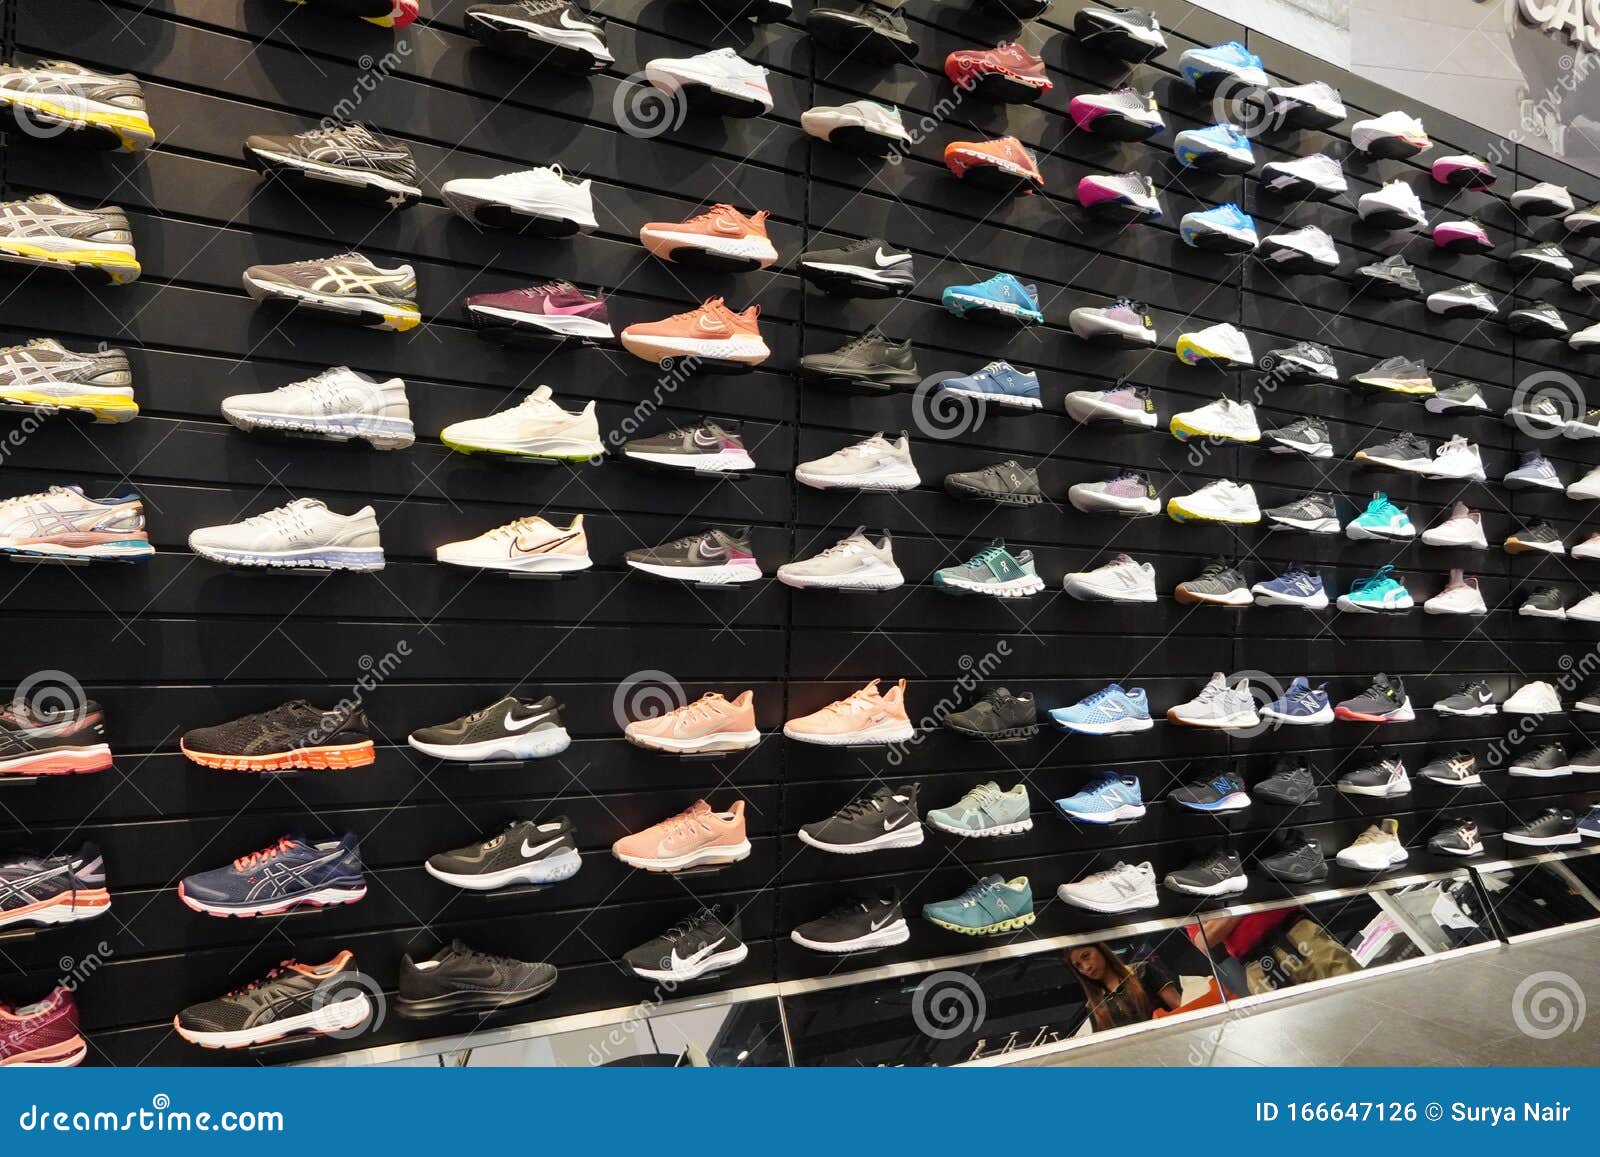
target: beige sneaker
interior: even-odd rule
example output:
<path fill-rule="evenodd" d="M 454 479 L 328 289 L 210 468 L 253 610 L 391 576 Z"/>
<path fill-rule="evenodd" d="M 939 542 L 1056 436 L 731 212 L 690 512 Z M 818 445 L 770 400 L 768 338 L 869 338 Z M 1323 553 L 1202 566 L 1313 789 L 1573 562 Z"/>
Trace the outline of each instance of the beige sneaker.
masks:
<path fill-rule="evenodd" d="M 490 530 L 472 539 L 443 544 L 435 550 L 438 562 L 450 565 L 526 573 L 561 573 L 592 568 L 582 514 L 576 515 L 568 526 L 562 528 L 540 516 L 529 516 Z"/>
<path fill-rule="evenodd" d="M 757 745 L 761 738 L 755 722 L 752 691 L 746 690 L 730 702 L 717 692 L 710 692 L 695 701 L 666 714 L 629 723 L 625 729 L 625 737 L 637 746 L 672 753 L 702 753 L 746 750 Z"/>
<path fill-rule="evenodd" d="M 698 800 L 689 808 L 640 832 L 622 838 L 613 845 L 613 854 L 624 863 L 646 870 L 672 872 L 703 864 L 724 864 L 736 862 L 749 856 L 752 848 L 746 836 L 744 801 L 736 800 L 726 812 L 715 812 L 705 800 Z"/>
<path fill-rule="evenodd" d="M 1384 818 L 1361 833 L 1352 844 L 1337 853 L 1336 860 L 1341 865 L 1373 872 L 1382 871 L 1406 862 L 1408 853 L 1400 841 L 1398 820 L 1391 818 Z"/>
<path fill-rule="evenodd" d="M 803 742 L 835 746 L 886 744 L 909 741 L 915 735 L 904 705 L 906 681 L 902 678 L 885 693 L 879 693 L 879 681 L 875 680 L 860 690 L 809 715 L 790 720 L 785 724 L 784 735 Z"/>

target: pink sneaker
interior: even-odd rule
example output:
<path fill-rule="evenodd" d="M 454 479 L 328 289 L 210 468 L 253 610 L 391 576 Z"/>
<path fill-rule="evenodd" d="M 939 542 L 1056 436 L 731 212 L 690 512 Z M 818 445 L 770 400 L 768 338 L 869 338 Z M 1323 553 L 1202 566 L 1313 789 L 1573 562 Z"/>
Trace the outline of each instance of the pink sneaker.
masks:
<path fill-rule="evenodd" d="M 751 846 L 746 836 L 744 800 L 736 800 L 726 812 L 715 812 L 703 798 L 683 812 L 613 843 L 613 854 L 624 863 L 646 870 L 672 872 L 703 864 L 728 864 L 750 856 Z"/>
<path fill-rule="evenodd" d="M 710 692 L 693 702 L 662 715 L 631 722 L 625 727 L 625 737 L 637 746 L 672 753 L 702 753 L 746 750 L 757 745 L 761 737 L 755 722 L 752 691 L 746 690 L 730 702 L 717 692 Z"/>
<path fill-rule="evenodd" d="M 1442 157 L 1432 162 L 1431 173 L 1434 181 L 1454 187 L 1473 189 L 1485 189 L 1495 184 L 1495 177 L 1489 163 L 1474 156 L 1462 154 Z"/>
<path fill-rule="evenodd" d="M 904 706 L 905 680 L 901 679 L 884 694 L 880 694 L 877 679 L 845 699 L 833 703 L 809 715 L 788 721 L 784 728 L 785 735 L 798 741 L 831 746 L 886 744 L 909 741 L 915 735 Z"/>
<path fill-rule="evenodd" d="M 70 1067 L 78 1065 L 87 1055 L 88 1047 L 79 1030 L 78 1012 L 72 992 L 60 986 L 39 1003 L 13 1009 L 0 1002 L 0 1067 Z"/>
<path fill-rule="evenodd" d="M 605 301 L 585 293 L 568 282 L 560 281 L 516 290 L 472 295 L 466 299 L 465 308 L 470 322 L 478 329 L 506 329 L 530 331 L 556 338 L 607 340 L 613 339 Z"/>
<path fill-rule="evenodd" d="M 1432 233 L 1434 244 L 1438 247 L 1454 253 L 1483 254 L 1492 251 L 1493 245 L 1480 223 L 1471 218 L 1440 222 L 1434 229 Z"/>

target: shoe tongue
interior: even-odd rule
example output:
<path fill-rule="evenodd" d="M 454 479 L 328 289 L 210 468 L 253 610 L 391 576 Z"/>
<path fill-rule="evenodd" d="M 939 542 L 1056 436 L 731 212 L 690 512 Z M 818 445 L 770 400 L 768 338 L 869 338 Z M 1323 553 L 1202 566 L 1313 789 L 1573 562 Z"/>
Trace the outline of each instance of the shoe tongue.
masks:
<path fill-rule="evenodd" d="M 526 400 L 530 400 L 538 402 L 547 402 L 553 397 L 553 391 L 548 385 L 540 385 L 531 392 Z"/>
<path fill-rule="evenodd" d="M 1224 673 L 1218 671 L 1213 673 L 1207 685 L 1209 687 L 1225 688 L 1228 684 Z"/>
<path fill-rule="evenodd" d="M 1111 565 L 1136 565 L 1134 559 L 1126 553 L 1118 553 L 1111 561 Z"/>
<path fill-rule="evenodd" d="M 325 504 L 320 500 L 312 498 L 299 498 L 288 504 L 289 508 L 306 510 L 315 509 L 326 509 Z"/>

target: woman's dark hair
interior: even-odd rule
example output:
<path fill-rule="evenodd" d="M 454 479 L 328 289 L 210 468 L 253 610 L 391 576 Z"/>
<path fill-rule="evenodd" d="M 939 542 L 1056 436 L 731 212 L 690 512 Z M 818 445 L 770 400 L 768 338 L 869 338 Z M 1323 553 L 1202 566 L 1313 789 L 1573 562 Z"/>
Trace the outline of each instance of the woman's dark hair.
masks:
<path fill-rule="evenodd" d="M 1150 999 L 1137 973 L 1105 942 L 1090 944 L 1102 957 L 1106 974 L 1117 977 L 1120 982 L 1114 996 L 1103 980 L 1086 976 L 1074 966 L 1073 971 L 1083 991 L 1086 1005 L 1096 1031 L 1103 1031 L 1127 1023 L 1137 1023 L 1150 1019 L 1152 1008 Z M 1117 1008 L 1126 1008 L 1125 1019 L 1118 1019 Z"/>

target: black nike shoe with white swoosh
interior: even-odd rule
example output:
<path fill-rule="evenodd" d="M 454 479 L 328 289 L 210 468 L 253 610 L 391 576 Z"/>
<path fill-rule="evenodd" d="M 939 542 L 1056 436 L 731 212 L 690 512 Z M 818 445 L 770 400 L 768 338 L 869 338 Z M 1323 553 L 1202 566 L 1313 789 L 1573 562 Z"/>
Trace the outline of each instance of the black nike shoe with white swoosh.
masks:
<path fill-rule="evenodd" d="M 535 701 L 507 696 L 492 704 L 447 723 L 421 728 L 411 733 L 408 740 L 411 747 L 435 758 L 463 762 L 536 759 L 558 754 L 570 745 L 570 736 L 563 726 L 560 706 L 551 695 Z"/>
<path fill-rule="evenodd" d="M 426 960 L 414 961 L 409 954 L 402 958 L 398 983 L 398 997 L 394 1006 L 396 1013 L 409 1019 L 424 1019 L 447 1015 L 481 1013 L 520 1004 L 541 995 L 557 982 L 557 969 L 549 963 L 528 962 L 473 950 L 457 939 Z"/>
<path fill-rule="evenodd" d="M 904 296 L 915 284 L 913 253 L 897 250 L 880 238 L 866 238 L 837 248 L 804 252 L 799 259 L 799 271 L 803 279 L 832 295 L 861 298 L 883 298 Z"/>
<path fill-rule="evenodd" d="M 820 917 L 798 926 L 791 931 L 791 941 L 813 951 L 832 954 L 869 951 L 902 944 L 909 940 L 910 932 L 903 914 L 901 894 L 891 886 L 886 892 L 850 897 Z"/>
<path fill-rule="evenodd" d="M 742 439 L 739 422 L 720 419 L 702 418 L 695 425 L 628 441 L 621 448 L 621 456 L 630 461 L 677 470 L 690 470 L 697 474 L 721 474 L 753 470 L 755 464 Z"/>
<path fill-rule="evenodd" d="M 450 885 L 472 891 L 490 891 L 515 884 L 548 885 L 568 880 L 581 869 L 574 824 L 564 816 L 547 821 L 515 820 L 500 832 L 463 847 L 431 855 L 424 865 L 428 874 Z"/>
<path fill-rule="evenodd" d="M 883 849 L 917 846 L 923 842 L 924 831 L 918 815 L 917 798 L 919 784 L 907 784 L 897 788 L 881 785 L 871 794 L 852 801 L 827 818 L 804 826 L 799 831 L 800 841 L 822 850 L 842 854 L 859 854 Z"/>
<path fill-rule="evenodd" d="M 410 149 L 401 142 L 393 141 L 360 123 L 336 124 L 291 135 L 251 135 L 242 147 L 246 161 L 259 170 L 299 189 L 321 187 L 404 208 L 421 200 L 418 169 Z"/>
<path fill-rule="evenodd" d="M 567 0 L 520 0 L 514 3 L 472 5 L 465 11 L 464 28 L 488 48 L 534 62 L 534 67 L 581 74 L 600 70 L 615 60 L 605 44 L 604 21 L 588 20 L 582 10 Z"/>
<path fill-rule="evenodd" d="M 748 948 L 741 938 L 740 923 L 736 913 L 730 920 L 719 905 L 698 910 L 671 927 L 661 935 L 625 953 L 622 961 L 637 975 L 648 980 L 681 982 L 695 979 L 708 973 L 728 968 L 747 959 Z"/>

